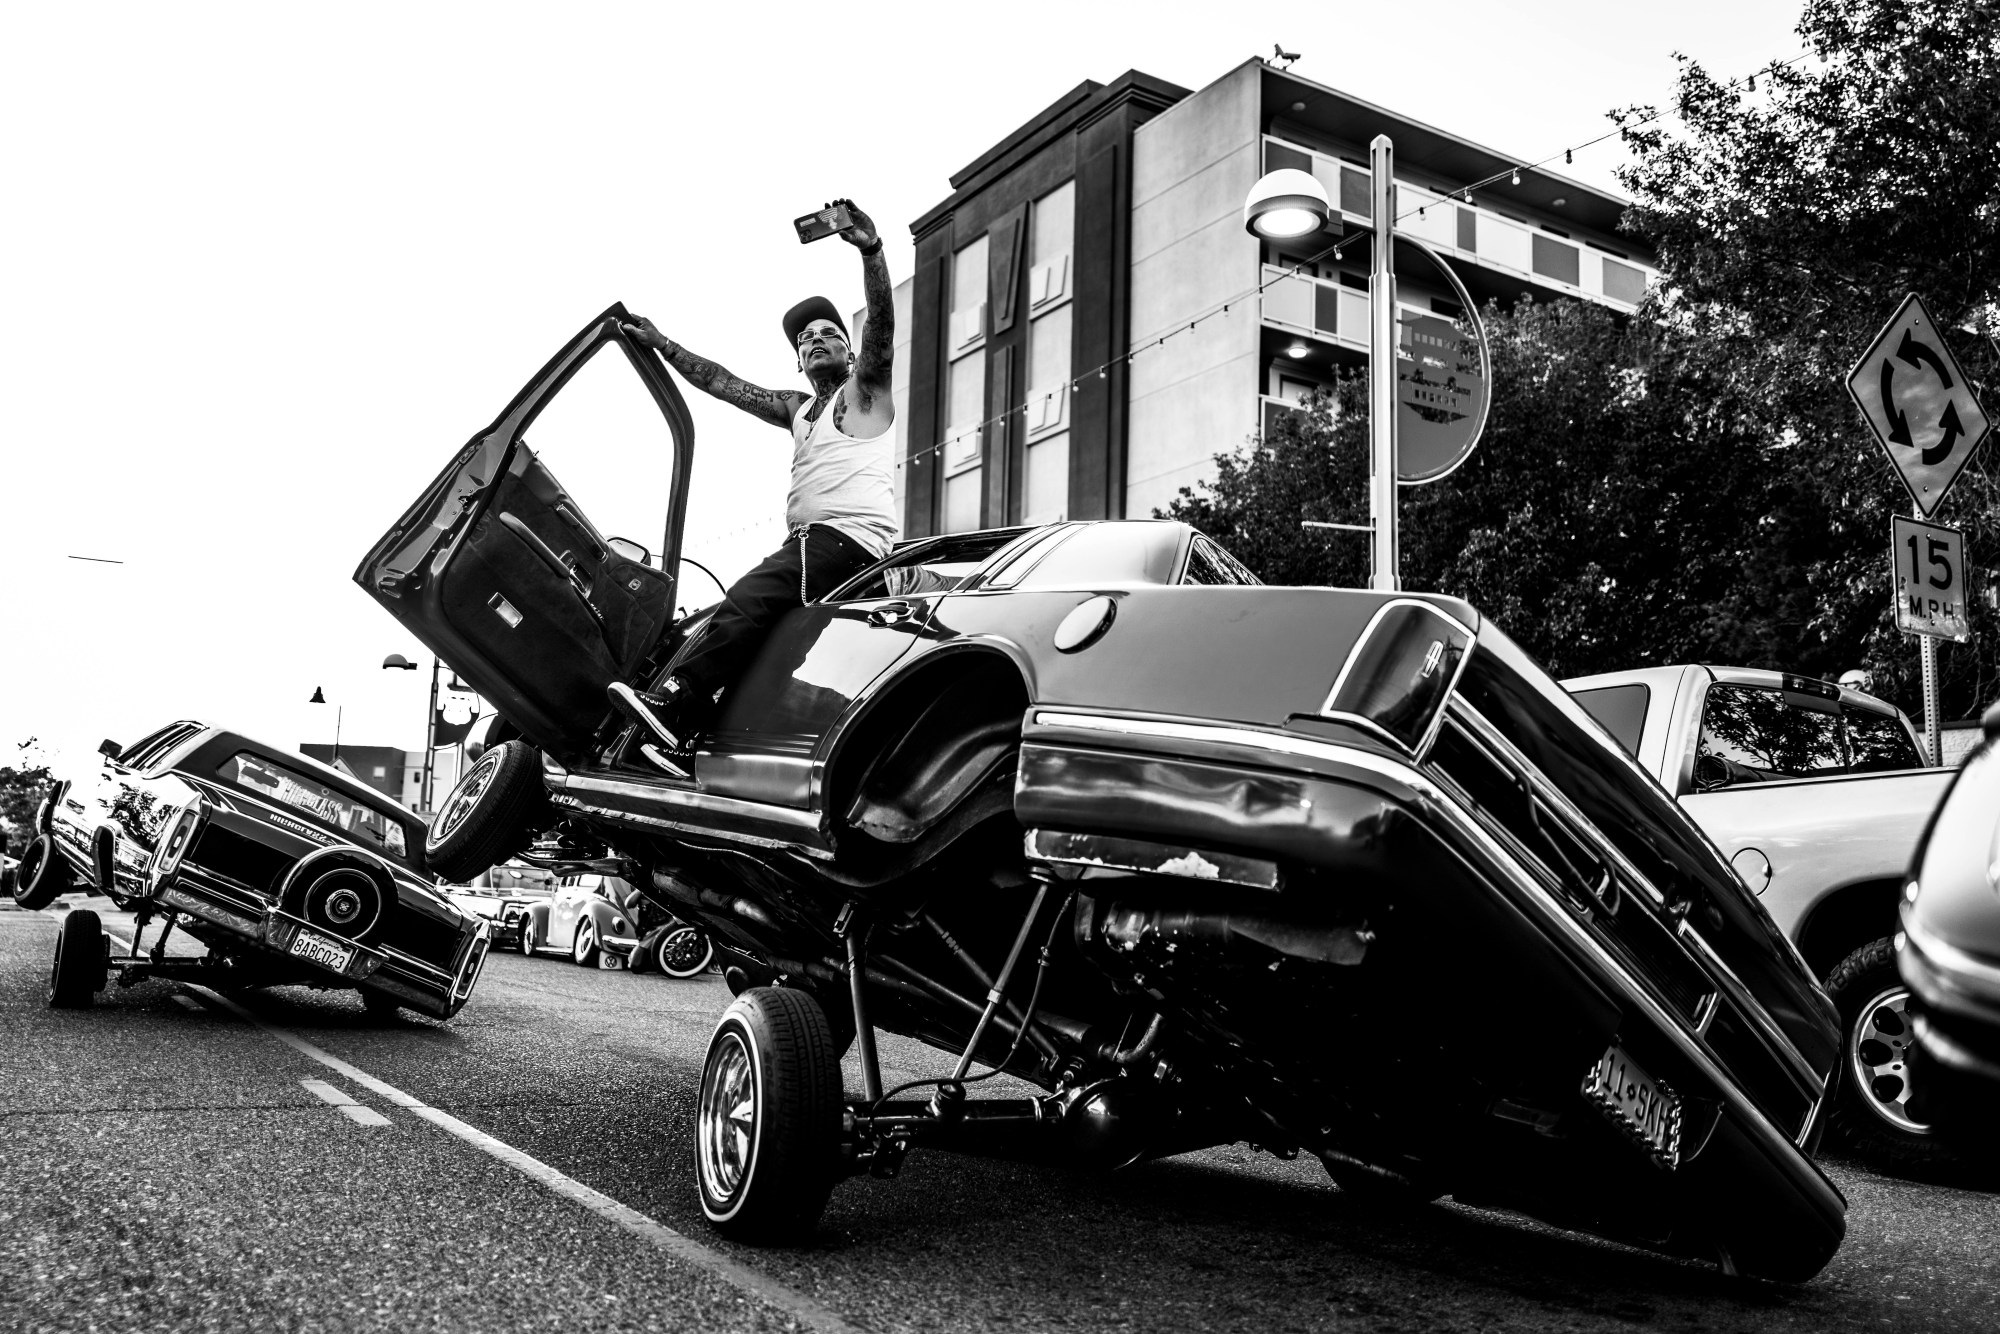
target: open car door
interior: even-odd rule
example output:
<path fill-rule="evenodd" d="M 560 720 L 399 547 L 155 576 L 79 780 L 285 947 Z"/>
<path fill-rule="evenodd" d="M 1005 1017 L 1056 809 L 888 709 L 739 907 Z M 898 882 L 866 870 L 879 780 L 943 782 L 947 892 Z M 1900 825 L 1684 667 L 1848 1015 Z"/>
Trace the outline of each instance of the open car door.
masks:
<path fill-rule="evenodd" d="M 618 326 L 630 316 L 615 304 L 570 341 L 518 395 L 490 427 L 474 436 L 358 566 L 354 579 L 537 746 L 566 763 L 585 753 L 610 712 L 605 687 L 632 675 L 670 627 L 694 433 L 686 405 L 654 352 L 631 344 Z M 599 531 L 541 457 L 559 457 L 567 471 L 602 472 L 596 492 L 666 519 L 656 560 L 634 560 L 632 546 L 645 542 L 645 532 Z"/>

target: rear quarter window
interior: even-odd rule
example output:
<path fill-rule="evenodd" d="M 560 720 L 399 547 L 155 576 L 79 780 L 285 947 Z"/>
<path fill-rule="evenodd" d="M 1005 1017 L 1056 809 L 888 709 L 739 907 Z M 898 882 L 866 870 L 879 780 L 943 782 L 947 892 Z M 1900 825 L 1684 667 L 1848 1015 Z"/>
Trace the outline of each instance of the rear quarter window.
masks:
<path fill-rule="evenodd" d="M 1637 756 L 1650 700 L 1650 688 L 1641 682 L 1574 692 L 1572 697 L 1632 755 Z"/>

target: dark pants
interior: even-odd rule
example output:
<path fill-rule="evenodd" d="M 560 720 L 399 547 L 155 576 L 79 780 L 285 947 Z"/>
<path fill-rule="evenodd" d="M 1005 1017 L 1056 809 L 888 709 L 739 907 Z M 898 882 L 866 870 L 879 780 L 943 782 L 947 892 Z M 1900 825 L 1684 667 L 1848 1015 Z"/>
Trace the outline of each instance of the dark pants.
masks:
<path fill-rule="evenodd" d="M 785 544 L 732 584 L 710 621 L 681 647 L 670 663 L 667 671 L 682 682 L 694 700 L 707 702 L 719 688 L 735 680 L 761 645 L 770 628 L 787 612 L 825 595 L 877 558 L 857 542 L 829 525 L 815 524 L 789 536 Z"/>

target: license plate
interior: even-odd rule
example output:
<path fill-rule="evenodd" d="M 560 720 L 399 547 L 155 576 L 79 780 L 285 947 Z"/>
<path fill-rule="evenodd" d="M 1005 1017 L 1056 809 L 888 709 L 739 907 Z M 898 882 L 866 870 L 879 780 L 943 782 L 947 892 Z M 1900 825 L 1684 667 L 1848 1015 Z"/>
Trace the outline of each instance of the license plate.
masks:
<path fill-rule="evenodd" d="M 350 947 L 341 946 L 333 941 L 309 931 L 302 929 L 297 932 L 290 948 L 290 954 L 338 972 L 344 972 L 356 952 Z"/>
<path fill-rule="evenodd" d="M 1616 1045 L 1609 1047 L 1584 1080 L 1582 1093 L 1659 1164 L 1668 1168 L 1677 1167 L 1682 1117 L 1679 1096 L 1654 1079 Z"/>

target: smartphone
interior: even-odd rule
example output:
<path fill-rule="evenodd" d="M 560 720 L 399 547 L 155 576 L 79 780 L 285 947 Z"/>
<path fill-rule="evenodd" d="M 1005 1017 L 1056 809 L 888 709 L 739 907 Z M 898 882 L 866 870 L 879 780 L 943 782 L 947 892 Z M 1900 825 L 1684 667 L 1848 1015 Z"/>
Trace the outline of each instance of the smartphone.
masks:
<path fill-rule="evenodd" d="M 808 243 L 834 235 L 853 225 L 852 215 L 844 205 L 834 205 L 795 219 L 793 223 L 802 243 Z"/>

